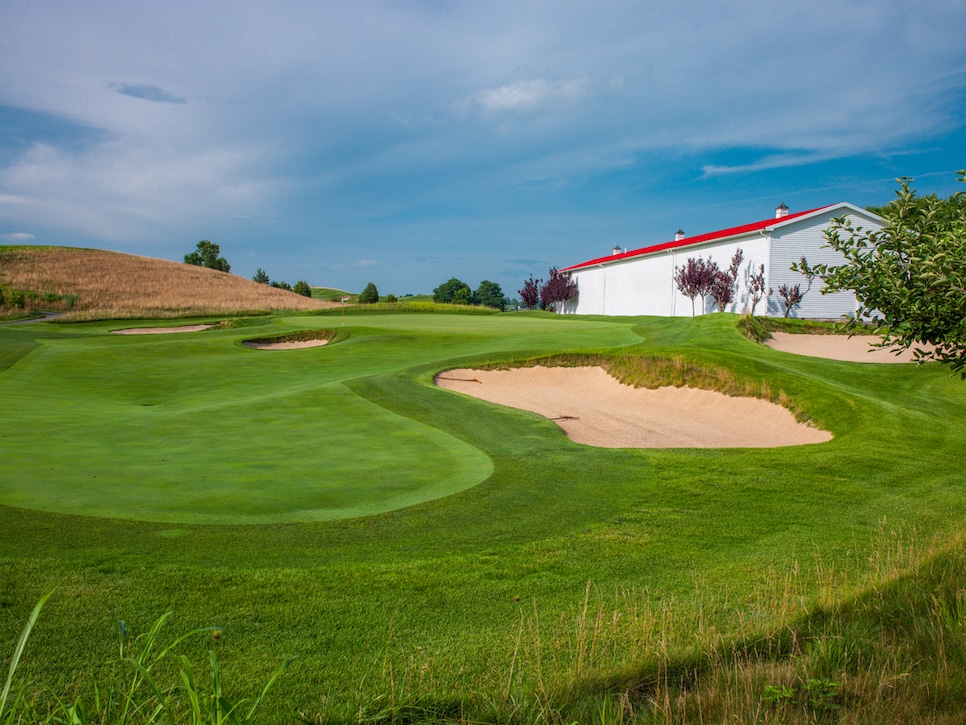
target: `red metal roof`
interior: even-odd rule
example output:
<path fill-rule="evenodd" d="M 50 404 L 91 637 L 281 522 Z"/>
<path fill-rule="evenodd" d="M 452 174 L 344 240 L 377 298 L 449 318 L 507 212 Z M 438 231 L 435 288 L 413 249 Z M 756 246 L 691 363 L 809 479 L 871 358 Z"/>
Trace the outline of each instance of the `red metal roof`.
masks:
<path fill-rule="evenodd" d="M 773 217 L 765 220 L 700 235 L 658 244 L 618 254 L 612 254 L 565 268 L 560 271 L 571 271 L 583 268 L 622 260 L 658 252 L 741 235 L 784 224 L 792 220 L 829 208 L 833 205 L 795 213 L 781 218 Z"/>

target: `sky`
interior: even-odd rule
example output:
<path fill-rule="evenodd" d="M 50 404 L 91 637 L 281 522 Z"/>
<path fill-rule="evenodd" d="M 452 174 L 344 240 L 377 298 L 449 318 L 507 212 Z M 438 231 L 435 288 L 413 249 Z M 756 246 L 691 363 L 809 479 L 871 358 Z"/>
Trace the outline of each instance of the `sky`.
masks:
<path fill-rule="evenodd" d="M 685 1 L 421 0 L 294 0 L 256 1 L 4 0 L 0 8 L 0 244 L 58 245 L 101 248 L 179 261 L 203 238 L 217 243 L 235 273 L 249 278 L 261 267 L 274 279 L 359 291 L 371 280 L 383 295 L 424 294 L 454 276 L 474 287 L 487 278 L 513 298 L 526 278 L 607 254 L 616 246 L 632 249 L 671 240 L 679 227 L 691 236 L 771 217 L 781 202 L 794 212 L 843 201 L 863 206 L 891 201 L 900 176 L 913 177 L 919 193 L 946 196 L 962 188 L 955 171 L 966 168 L 966 4 L 960 0 Z"/>

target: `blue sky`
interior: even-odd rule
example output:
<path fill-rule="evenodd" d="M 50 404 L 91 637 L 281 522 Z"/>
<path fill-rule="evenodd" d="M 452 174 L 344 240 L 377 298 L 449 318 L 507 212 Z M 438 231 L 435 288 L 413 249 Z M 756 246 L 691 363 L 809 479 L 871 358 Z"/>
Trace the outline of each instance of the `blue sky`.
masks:
<path fill-rule="evenodd" d="M 898 176 L 915 176 L 919 192 L 946 196 L 957 190 L 954 171 L 966 167 L 966 4 L 960 0 L 763 2 L 479 1 L 186 2 L 4 0 L 0 16 L 0 243 L 52 244 L 103 248 L 180 261 L 203 238 L 219 243 L 234 272 L 249 277 L 261 266 L 274 278 L 359 291 L 370 280 L 385 294 L 425 293 L 454 275 L 474 286 L 489 278 L 514 297 L 525 277 L 606 254 L 616 245 L 631 249 L 672 239 L 678 227 L 693 235 L 769 217 L 782 201 L 794 211 L 846 200 L 862 206 L 891 200 Z"/>

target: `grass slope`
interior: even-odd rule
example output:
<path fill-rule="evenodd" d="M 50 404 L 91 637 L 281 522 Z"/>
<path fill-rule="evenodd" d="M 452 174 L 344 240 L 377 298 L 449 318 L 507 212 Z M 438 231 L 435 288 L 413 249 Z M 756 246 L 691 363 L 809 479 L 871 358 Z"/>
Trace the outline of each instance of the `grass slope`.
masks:
<path fill-rule="evenodd" d="M 109 337 L 105 323 L 67 327 L 36 323 L 0 334 L 0 390 L 18 424 L 0 432 L 1 461 L 18 459 L 1 484 L 6 505 L 0 509 L 0 649 L 8 652 L 35 600 L 56 586 L 21 667 L 21 676 L 68 694 L 82 670 L 86 689 L 113 654 L 117 619 L 142 632 L 162 612 L 175 608 L 177 627 L 222 626 L 217 654 L 237 693 L 254 693 L 284 656 L 300 655 L 266 703 L 271 720 L 293 719 L 298 711 L 323 721 L 424 719 L 594 721 L 622 718 L 661 721 L 697 680 L 723 683 L 689 664 L 711 653 L 725 670 L 736 664 L 734 644 L 810 625 L 806 612 L 846 601 L 882 578 L 913 570 L 920 558 L 872 578 L 865 565 L 897 535 L 914 530 L 918 541 L 955 536 L 966 512 L 961 463 L 966 453 L 966 387 L 936 367 L 852 364 L 791 356 L 757 346 L 738 333 L 732 315 L 679 319 L 560 318 L 541 314 L 477 315 L 347 315 L 343 343 L 281 355 L 243 350 L 239 340 L 301 328 L 342 325 L 331 316 L 283 317 L 261 326 L 147 340 Z M 767 385 L 836 437 L 830 444 L 767 450 L 600 450 L 572 444 L 548 421 L 433 388 L 432 373 L 448 366 L 536 358 L 565 350 L 612 357 L 629 371 L 637 357 L 675 357 L 700 370 L 724 369 L 737 384 Z M 437 476 L 456 457 L 465 467 L 449 495 L 363 518 L 288 523 L 310 508 L 303 487 L 329 474 L 328 461 L 357 500 L 385 494 L 371 480 Z M 169 507 L 198 490 L 198 477 L 241 460 L 219 485 L 268 489 L 273 495 L 247 512 L 279 523 L 190 525 L 191 505 L 162 521 L 136 521 L 130 503 L 143 496 Z M 778 670 L 749 675 L 748 706 L 781 723 L 789 711 L 764 705 L 764 685 L 796 681 L 780 647 L 771 651 Z M 804 661 L 801 671 L 853 685 L 863 659 L 833 656 Z M 955 713 L 957 680 L 947 678 L 947 689 L 914 712 Z M 415 440 L 436 447 L 432 455 L 398 459 Z M 157 459 L 180 445 L 188 472 Z M 200 657 L 213 643 L 198 638 L 185 644 L 187 654 Z M 228 499 L 207 511 L 213 521 L 235 508 Z M 147 466 L 134 466 L 131 448 L 153 456 Z M 87 516 L 98 505 L 114 508 L 112 519 Z M 86 492 L 104 482 L 83 477 L 115 476 L 96 496 Z M 49 487 L 31 504 L 16 504 L 38 487 Z M 126 503 L 120 488 L 143 489 Z M 803 704 L 804 721 L 818 716 Z"/>
<path fill-rule="evenodd" d="M 260 311 L 308 310 L 334 306 L 331 302 L 308 298 L 233 275 L 186 264 L 108 251 L 60 247 L 0 246 L 0 282 L 6 290 L 15 289 L 46 295 L 70 296 L 70 306 L 66 308 L 56 302 L 39 302 L 44 309 L 66 310 L 67 319 L 95 319 L 109 317 L 173 317 L 208 314 L 234 314 L 241 310 Z"/>

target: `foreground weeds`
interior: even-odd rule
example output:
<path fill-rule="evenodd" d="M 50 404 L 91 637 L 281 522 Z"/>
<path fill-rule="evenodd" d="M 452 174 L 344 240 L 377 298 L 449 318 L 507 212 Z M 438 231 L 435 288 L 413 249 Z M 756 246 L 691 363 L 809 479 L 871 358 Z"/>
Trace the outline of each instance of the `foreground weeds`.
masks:
<path fill-rule="evenodd" d="M 446 694 L 446 673 L 433 672 L 432 659 L 390 644 L 373 670 L 378 674 L 354 695 L 324 700 L 322 712 L 306 721 L 318 723 L 685 723 L 856 723 L 966 723 L 966 559 L 961 540 L 920 547 L 914 536 L 886 535 L 873 554 L 834 569 L 815 557 L 810 569 L 769 570 L 750 597 L 734 598 L 726 588 L 695 581 L 697 609 L 638 590 L 603 592 L 590 582 L 580 609 L 544 622 L 537 601 L 522 606 L 507 669 L 494 675 L 489 689 L 460 699 Z"/>
<path fill-rule="evenodd" d="M 22 687 L 10 701 L 11 686 L 31 633 L 50 594 L 46 594 L 35 607 L 17 643 L 0 698 L 0 725 L 19 723 L 51 723 L 77 725 L 97 724 L 111 725 L 172 723 L 247 725 L 256 721 L 256 713 L 269 690 L 293 660 L 286 660 L 272 675 L 255 699 L 229 700 L 223 685 L 220 665 L 214 650 L 208 649 L 205 670 L 196 670 L 188 656 L 175 653 L 186 640 L 207 634 L 216 640 L 221 632 L 215 627 L 194 630 L 164 645 L 160 636 L 163 625 L 172 616 L 170 612 L 158 619 L 147 633 L 129 640 L 126 622 L 120 621 L 120 646 L 110 682 L 94 684 L 92 697 L 86 700 L 82 697 L 64 698 L 52 693 L 28 692 Z"/>
<path fill-rule="evenodd" d="M 809 565 L 765 570 L 760 586 L 746 596 L 736 596 L 725 586 L 695 580 L 694 606 L 634 589 L 603 592 L 591 582 L 578 609 L 545 622 L 538 602 L 520 603 L 519 626 L 507 639 L 506 665 L 484 682 L 464 683 L 459 672 L 440 671 L 429 652 L 407 649 L 393 636 L 353 692 L 321 693 L 319 711 L 292 717 L 307 723 L 771 723 L 963 723 L 966 700 L 966 556 L 963 538 L 924 546 L 912 535 L 884 534 L 872 554 L 832 567 L 818 553 L 808 556 Z M 161 631 L 170 615 L 162 616 L 147 633 L 129 640 L 123 621 L 119 649 L 110 680 L 84 688 L 94 696 L 69 699 L 12 685 L 31 632 L 44 601 L 36 607 L 15 648 L 0 701 L 0 723 L 257 723 L 259 706 L 291 660 L 280 665 L 259 693 L 229 700 L 215 651 L 209 648 L 204 667 L 198 670 L 180 649 L 191 639 L 218 637 L 217 628 L 198 629 L 162 645 Z"/>

